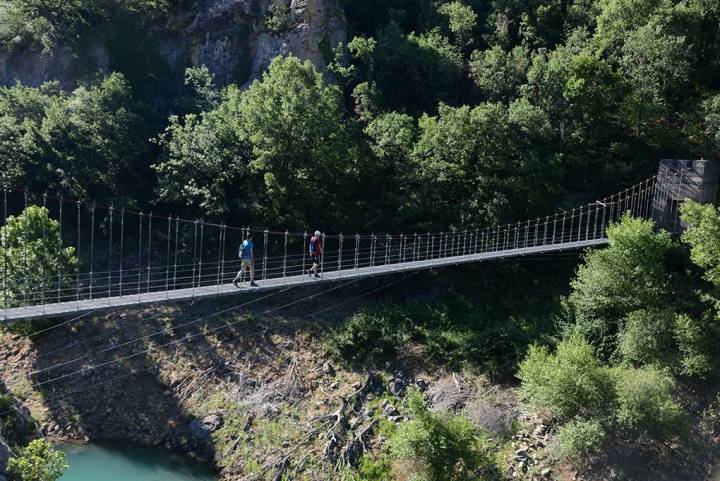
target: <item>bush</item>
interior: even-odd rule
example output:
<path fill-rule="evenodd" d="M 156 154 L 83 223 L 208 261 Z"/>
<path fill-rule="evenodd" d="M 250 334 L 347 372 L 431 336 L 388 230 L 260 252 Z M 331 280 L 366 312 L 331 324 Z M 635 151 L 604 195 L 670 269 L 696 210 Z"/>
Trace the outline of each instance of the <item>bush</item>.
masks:
<path fill-rule="evenodd" d="M 492 462 L 488 453 L 482 444 L 481 434 L 477 427 L 462 415 L 453 415 L 449 412 L 437 413 L 430 411 L 421 393 L 415 389 L 408 394 L 407 406 L 413 419 L 401 425 L 389 442 L 391 452 L 397 459 L 417 460 L 420 472 L 415 473 L 416 478 L 432 481 L 473 481 L 499 479 L 499 472 Z"/>
<path fill-rule="evenodd" d="M 707 324 L 703 322 L 686 315 L 678 315 L 675 320 L 675 337 L 680 354 L 680 371 L 682 374 L 704 378 L 712 373 L 714 366 L 711 340 L 714 336 Z"/>
<path fill-rule="evenodd" d="M 686 200 L 680 205 L 681 220 L 690 226 L 682 235 L 682 240 L 691 246 L 691 260 L 697 265 L 703 269 L 705 278 L 717 286 L 720 286 L 720 209 L 710 204 L 701 204 L 691 200 Z"/>
<path fill-rule="evenodd" d="M 520 364 L 518 376 L 522 382 L 520 393 L 521 399 L 535 409 L 546 410 L 553 414 L 562 418 L 570 418 L 578 416 L 596 415 L 608 410 L 612 405 L 612 379 L 607 369 L 601 365 L 596 358 L 592 347 L 579 335 L 574 335 L 558 344 L 556 354 L 551 354 L 546 347 L 531 346 L 526 357 Z"/>
<path fill-rule="evenodd" d="M 632 312 L 625 319 L 619 342 L 618 351 L 622 360 L 636 366 L 655 363 L 668 365 L 672 365 L 675 357 L 674 350 L 673 333 L 675 321 L 675 315 L 671 310 L 645 309 Z"/>
<path fill-rule="evenodd" d="M 667 272 L 663 262 L 672 244 L 670 236 L 665 231 L 656 232 L 653 221 L 635 219 L 626 214 L 619 223 L 611 224 L 607 230 L 609 248 L 591 251 L 586 257 L 571 285 L 573 290 L 569 297 L 569 303 L 573 310 L 579 331 L 596 347 L 601 358 L 607 360 L 615 353 L 622 320 L 632 312 L 652 306 L 663 306 L 667 301 Z"/>
<path fill-rule="evenodd" d="M 560 460 L 569 461 L 576 461 L 586 456 L 597 453 L 600 449 L 605 439 L 605 432 L 600 422 L 596 420 L 584 420 L 576 419 L 560 427 L 555 437 L 553 448 L 553 452 Z"/>
<path fill-rule="evenodd" d="M 682 434 L 685 427 L 685 416 L 682 408 L 673 397 L 673 392 L 676 387 L 675 382 L 669 374 L 657 368 L 650 367 L 639 369 L 622 369 L 616 371 L 616 389 L 618 407 L 615 416 L 618 426 L 617 432 L 631 438 L 647 437 L 659 439 Z"/>
<path fill-rule="evenodd" d="M 43 439 L 38 439 L 33 441 L 27 446 L 21 449 L 18 457 L 11 458 L 8 462 L 8 472 L 11 476 L 20 481 L 54 481 L 58 479 L 68 467 L 65 461 L 65 457 L 63 453 L 52 448 L 49 442 Z"/>
<path fill-rule="evenodd" d="M 65 286 L 69 283 L 77 265 L 75 249 L 69 246 L 63 249 L 59 222 L 50 218 L 47 208 L 36 206 L 29 206 L 20 215 L 7 217 L 7 225 L 0 228 L 0 235 L 3 241 L 0 247 L 0 277 L 2 284 L 0 295 L 0 307 L 14 307 L 40 301 L 38 291 L 43 285 L 47 292 Z"/>
<path fill-rule="evenodd" d="M 358 365 L 368 362 L 373 363 L 387 359 L 395 355 L 399 349 L 410 340 L 410 336 L 404 328 L 404 318 L 396 312 L 389 310 L 379 310 L 371 312 L 362 312 L 355 315 L 341 328 L 333 333 L 328 339 L 327 346 L 332 355 L 347 362 L 352 365 Z"/>

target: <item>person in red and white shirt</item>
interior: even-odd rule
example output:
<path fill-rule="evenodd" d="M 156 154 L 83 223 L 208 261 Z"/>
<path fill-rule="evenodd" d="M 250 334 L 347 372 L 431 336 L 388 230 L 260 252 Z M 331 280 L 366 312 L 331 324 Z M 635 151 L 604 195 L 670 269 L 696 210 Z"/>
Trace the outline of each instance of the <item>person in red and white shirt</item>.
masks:
<path fill-rule="evenodd" d="M 309 252 L 313 263 L 312 267 L 308 271 L 308 275 L 313 275 L 313 273 L 316 278 L 320 278 L 319 270 L 321 270 L 322 264 L 323 247 L 322 236 L 320 231 L 315 231 L 314 236 L 310 238 L 309 248 Z"/>

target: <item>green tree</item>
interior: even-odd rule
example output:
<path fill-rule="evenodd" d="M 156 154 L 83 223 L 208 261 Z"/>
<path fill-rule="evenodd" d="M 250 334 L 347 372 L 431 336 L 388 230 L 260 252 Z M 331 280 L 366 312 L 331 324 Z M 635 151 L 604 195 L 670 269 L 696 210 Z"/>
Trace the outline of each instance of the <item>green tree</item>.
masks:
<path fill-rule="evenodd" d="M 529 53 L 524 47 L 515 47 L 511 52 L 507 53 L 498 45 L 485 50 L 477 50 L 472 53 L 469 65 L 471 75 L 476 85 L 488 100 L 497 101 L 511 99 L 517 96 L 519 88 L 526 80 L 526 73 L 529 66 Z"/>
<path fill-rule="evenodd" d="M 40 134 L 49 150 L 44 154 L 51 169 L 47 174 L 49 183 L 76 194 L 88 194 L 94 197 L 115 193 L 120 180 L 130 180 L 125 175 L 130 174 L 130 179 L 140 179 L 128 172 L 128 168 L 145 153 L 145 142 L 138 142 L 143 136 L 144 130 L 140 118 L 133 110 L 132 91 L 121 74 L 112 74 L 96 85 L 79 87 L 69 96 L 55 96 L 46 109 L 40 128 Z"/>
<path fill-rule="evenodd" d="M 439 13 L 447 18 L 449 23 L 449 29 L 453 36 L 456 44 L 461 48 L 465 48 L 472 43 L 473 30 L 475 29 L 477 20 L 477 15 L 471 7 L 464 4 L 456 0 L 441 5 L 438 9 Z"/>
<path fill-rule="evenodd" d="M 307 229 L 309 225 L 339 226 L 348 219 L 358 219 L 351 210 L 354 190 L 364 171 L 359 163 L 353 133 L 344 118 L 338 88 L 326 84 L 322 76 L 309 61 L 303 62 L 292 56 L 276 58 L 260 80 L 254 81 L 245 92 L 231 86 L 227 88 L 217 106 L 199 114 L 171 118 L 170 125 L 160 140 L 164 148 L 163 159 L 154 166 L 159 176 L 161 197 L 169 201 L 188 204 L 198 210 L 198 214 L 235 215 L 247 222 L 267 222 L 292 228 Z"/>
<path fill-rule="evenodd" d="M 430 411 L 421 393 L 415 389 L 408 395 L 407 404 L 412 420 L 402 424 L 390 440 L 390 450 L 394 457 L 404 459 L 415 459 L 421 461 L 419 479 L 430 481 L 463 481 L 500 479 L 499 474 L 482 442 L 482 436 L 478 429 L 465 417 L 448 413 L 437 413 Z"/>
<path fill-rule="evenodd" d="M 220 216 L 238 215 L 237 222 L 248 223 L 261 214 L 258 204 L 259 192 L 263 180 L 251 173 L 249 165 L 250 159 L 250 146 L 238 128 L 240 93 L 237 88 L 230 88 L 223 95 L 222 100 L 215 109 L 197 114 L 189 114 L 181 118 L 174 116 L 169 119 L 169 125 L 158 140 L 164 151 L 160 161 L 154 167 L 158 175 L 160 198 L 175 205 L 180 205 L 197 216 L 209 215 Z"/>
<path fill-rule="evenodd" d="M 703 102 L 702 107 L 704 115 L 704 133 L 707 137 L 711 145 L 709 154 L 708 156 L 720 154 L 720 93 L 707 99 Z"/>
<path fill-rule="evenodd" d="M 386 220 L 386 225 L 382 227 L 388 229 L 395 225 L 407 225 L 412 212 L 408 212 L 408 199 L 412 197 L 412 193 L 417 181 L 417 177 L 412 160 L 412 152 L 418 135 L 415 120 L 407 115 L 394 112 L 381 114 L 370 122 L 364 130 L 370 141 L 370 148 L 376 159 L 370 172 L 367 173 L 369 184 L 377 186 L 378 193 L 376 206 L 377 218 Z M 369 228 L 380 228 L 381 226 L 370 225 Z"/>
<path fill-rule="evenodd" d="M 659 9 L 670 6 L 671 0 L 604 0 L 601 4 L 601 10 L 597 18 L 597 40 L 603 48 L 612 48 L 620 46 L 631 32 L 647 24 L 648 22 Z"/>
<path fill-rule="evenodd" d="M 674 398 L 675 382 L 669 374 L 659 369 L 652 367 L 647 367 L 640 369 L 626 369 L 617 371 L 616 389 L 618 406 L 615 416 L 620 428 L 616 431 L 621 435 L 634 439 L 646 436 L 653 438 L 665 438 L 682 434 L 685 426 L 685 415 L 680 405 Z"/>
<path fill-rule="evenodd" d="M 32 441 L 29 445 L 20 450 L 19 456 L 8 459 L 8 471 L 10 475 L 16 477 L 17 481 L 56 481 L 64 472 L 68 467 L 65 461 L 65 457 L 63 453 L 53 448 L 47 440 L 41 439 L 37 439 Z"/>
<path fill-rule="evenodd" d="M 261 80 L 253 82 L 239 98 L 239 114 L 237 122 L 240 137 L 247 140 L 252 158 L 249 166 L 263 178 L 268 212 L 276 224 L 297 227 L 315 225 L 330 218 L 349 219 L 353 213 L 346 208 L 342 209 L 341 194 L 353 191 L 350 179 L 359 177 L 358 166 L 351 135 L 343 117 L 340 94 L 338 88 L 326 84 L 322 76 L 309 61 L 302 62 L 293 56 L 275 58 Z M 323 212 L 318 206 L 336 206 Z"/>
<path fill-rule="evenodd" d="M 551 135 L 549 124 L 543 111 L 521 99 L 508 106 L 498 103 L 486 103 L 473 108 L 466 106 L 457 108 L 441 105 L 438 117 L 424 116 L 419 120 L 420 137 L 412 154 L 418 166 L 420 185 L 416 192 L 419 217 L 431 218 L 443 224 L 455 226 L 493 224 L 505 219 L 525 217 L 540 211 L 549 198 L 548 188 L 557 178 L 557 167 L 545 158 L 545 146 Z M 528 182 L 531 170 L 535 176 Z"/>
<path fill-rule="evenodd" d="M 185 70 L 185 85 L 191 87 L 196 97 L 195 102 L 195 107 L 201 111 L 210 110 L 218 105 L 220 94 L 215 85 L 215 77 L 206 65 L 198 67 L 190 67 Z"/>
<path fill-rule="evenodd" d="M 73 247 L 63 247 L 59 229 L 59 222 L 51 219 L 46 208 L 31 205 L 21 215 L 8 217 L 7 224 L 0 231 L 2 242 L 0 249 L 0 276 L 2 276 L 2 307 L 10 307 L 34 303 L 39 304 L 43 292 L 50 293 L 67 286 L 76 270 L 78 260 Z"/>
<path fill-rule="evenodd" d="M 333 70 L 348 78 L 350 91 L 357 84 L 367 82 L 377 88 L 382 104 L 380 110 L 404 111 L 414 115 L 435 110 L 439 101 L 457 103 L 464 83 L 463 75 L 464 59 L 461 51 L 437 28 L 425 32 L 404 34 L 396 24 L 391 24 L 378 33 L 376 38 L 355 37 L 348 45 L 348 55 L 334 66 Z M 335 54 L 343 56 L 341 50 Z"/>
<path fill-rule="evenodd" d="M 542 410 L 565 419 L 576 417 L 599 416 L 612 410 L 613 403 L 612 378 L 609 372 L 596 358 L 593 348 L 577 334 L 559 343 L 556 353 L 551 353 L 547 347 L 531 346 L 524 360 L 520 363 L 517 376 L 521 381 L 520 396 L 522 400 L 534 409 Z"/>
<path fill-rule="evenodd" d="M 705 313 L 701 318 L 697 319 L 687 315 L 678 315 L 675 320 L 675 339 L 679 352 L 680 372 L 685 375 L 705 378 L 713 372 L 714 367 L 714 352 L 713 345 L 717 337 L 717 328 L 714 321 L 709 313 Z"/>
<path fill-rule="evenodd" d="M 598 354 L 606 360 L 614 354 L 624 319 L 632 312 L 649 307 L 661 308 L 668 303 L 668 283 L 669 277 L 664 264 L 665 258 L 673 243 L 668 233 L 655 231 L 653 222 L 625 215 L 619 223 L 610 224 L 607 229 L 609 244 L 607 248 L 589 252 L 578 270 L 577 276 L 571 283 L 572 291 L 568 299 L 575 316 L 577 329 L 598 349 Z"/>
<path fill-rule="evenodd" d="M 19 85 L 12 87 L 0 87 L 0 153 L 6 173 L 12 174 L 12 181 L 43 189 L 50 188 L 77 196 L 89 195 L 101 201 L 118 194 L 136 193 L 148 185 L 146 170 L 147 137 L 144 123 L 137 112 L 130 88 L 121 74 L 112 74 L 98 82 L 81 86 L 69 93 L 60 90 L 57 84 L 50 83 L 37 88 L 30 88 Z"/>
<path fill-rule="evenodd" d="M 659 310 L 650 308 L 631 312 L 622 322 L 623 326 L 619 338 L 618 352 L 622 360 L 636 366 L 641 366 L 647 364 L 656 364 L 668 366 L 674 366 L 677 355 L 674 339 L 675 323 L 676 314 L 670 309 Z"/>
<path fill-rule="evenodd" d="M 527 73 L 527 82 L 519 88 L 523 95 L 546 112 L 556 135 L 557 151 L 563 157 L 568 179 L 572 179 L 573 186 L 582 185 L 589 190 L 606 191 L 612 187 L 603 185 L 610 179 L 623 178 L 622 173 L 628 168 L 622 163 L 624 159 L 620 154 L 625 152 L 626 126 L 620 113 L 626 87 L 610 62 L 594 52 L 588 30 L 578 29 L 571 33 L 565 43 L 546 53 L 540 52 L 533 54 Z"/>
<path fill-rule="evenodd" d="M 651 23 L 636 30 L 627 37 L 622 48 L 621 71 L 633 89 L 626 102 L 629 118 L 629 124 L 637 137 L 650 134 L 652 142 L 660 142 L 673 130 L 661 125 L 668 113 L 673 97 L 679 95 L 689 79 L 689 50 L 683 37 L 666 34 L 660 26 Z"/>
<path fill-rule="evenodd" d="M 128 0 L 121 2 L 97 0 L 8 0 L 0 3 L 0 46 L 11 51 L 20 44 L 38 45 L 47 55 L 59 45 L 69 46 L 77 51 L 82 51 L 82 37 L 100 22 L 108 22 L 113 16 L 132 14 L 138 14 L 140 18 L 146 17 L 155 18 L 184 3 L 167 0 Z"/>
<path fill-rule="evenodd" d="M 713 283 L 716 287 L 720 287 L 720 209 L 710 204 L 702 204 L 691 200 L 687 200 L 681 204 L 680 213 L 682 221 L 688 224 L 688 229 L 682 234 L 682 240 L 691 246 L 690 256 L 693 262 L 704 270 L 704 275 L 707 280 Z"/>

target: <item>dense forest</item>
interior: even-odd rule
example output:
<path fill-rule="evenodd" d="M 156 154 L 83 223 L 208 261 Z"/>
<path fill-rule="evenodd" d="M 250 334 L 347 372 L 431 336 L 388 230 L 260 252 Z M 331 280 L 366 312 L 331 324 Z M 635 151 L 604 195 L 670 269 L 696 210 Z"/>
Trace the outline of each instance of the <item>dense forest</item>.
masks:
<path fill-rule="evenodd" d="M 315 223 L 328 231 L 406 230 L 484 225 L 542 214 L 561 205 L 607 192 L 653 173 L 658 157 L 708 158 L 718 154 L 720 105 L 718 5 L 710 0 L 535 1 L 489 2 L 392 1 L 358 2 L 347 0 L 344 5 L 349 39 L 347 45 L 323 45 L 328 64 L 326 75 L 295 58 L 278 58 L 250 88 L 216 87 L 212 73 L 201 66 L 187 69 L 183 93 L 158 105 L 148 84 L 161 74 L 143 71 L 149 53 L 105 76 L 93 72 L 68 91 L 51 82 L 38 87 L 15 85 L 0 89 L 1 146 L 5 183 L 98 200 L 129 199 L 183 210 L 183 214 L 230 219 L 236 224 L 302 227 Z M 6 52 L 28 44 L 43 50 L 62 40 L 81 58 L 84 37 L 93 33 L 88 25 L 113 27 L 120 17 L 151 25 L 183 8 L 182 3 L 88 1 L 56 2 L 17 0 L 0 5 L 0 39 Z"/>
<path fill-rule="evenodd" d="M 483 227 L 547 214 L 593 200 L 654 174 L 660 158 L 718 158 L 720 147 L 720 2 L 711 0 L 342 0 L 348 42 L 320 45 L 325 67 L 288 55 L 275 58 L 260 77 L 244 86 L 242 78 L 222 86 L 208 66 L 194 64 L 178 74 L 164 69 L 155 52 L 120 48 L 137 32 L 169 27 L 194 2 L 153 0 L 0 0 L 0 53 L 30 51 L 51 56 L 59 44 L 83 60 L 88 39 L 103 28 L 121 51 L 108 71 L 83 74 L 71 88 L 57 83 L 0 86 L 0 156 L 4 184 L 116 205 L 138 206 L 231 224 L 333 232 L 419 232 Z M 445 293 L 426 302 L 390 302 L 353 312 L 322 338 L 323 347 L 335 361 L 352 370 L 382 369 L 412 346 L 422 345 L 430 362 L 447 369 L 469 369 L 492 381 L 512 385 L 524 410 L 545 420 L 553 434 L 547 461 L 588 469 L 615 462 L 624 450 L 643 453 L 649 466 L 660 460 L 693 457 L 682 449 L 716 453 L 720 419 L 718 344 L 720 337 L 720 209 L 685 201 L 680 212 L 689 229 L 676 238 L 647 221 L 626 217 L 608 228 L 609 247 L 584 253 L 575 265 L 565 257 L 561 268 L 509 262 L 487 271 L 460 269 Z M 458 413 L 432 411 L 420 390 L 410 390 L 401 407 L 409 420 L 397 426 L 380 424 L 387 443 L 340 473 L 359 480 L 412 479 L 435 481 L 501 479 L 503 450 L 522 459 L 508 433 Z M 290 1 L 271 0 L 264 26 L 274 33 L 287 28 Z M 514 292 L 529 277 L 540 279 L 522 293 Z M 540 471 L 527 470 L 512 476 L 539 479 Z M 74 266 L 71 251 L 55 261 Z M 173 75 L 180 75 L 181 89 L 171 89 Z M 650 466 L 643 476 L 621 479 L 653 479 Z"/>

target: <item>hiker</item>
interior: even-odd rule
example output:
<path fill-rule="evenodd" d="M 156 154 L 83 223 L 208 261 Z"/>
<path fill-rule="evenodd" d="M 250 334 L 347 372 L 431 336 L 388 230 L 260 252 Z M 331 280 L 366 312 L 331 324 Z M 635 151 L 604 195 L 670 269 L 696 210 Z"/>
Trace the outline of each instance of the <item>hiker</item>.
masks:
<path fill-rule="evenodd" d="M 308 275 L 313 275 L 317 278 L 321 277 L 318 272 L 322 265 L 322 257 L 323 253 L 322 248 L 322 237 L 320 231 L 315 231 L 314 236 L 310 239 L 309 248 L 309 252 L 313 263 L 312 267 L 308 271 Z"/>
<path fill-rule="evenodd" d="M 254 282 L 254 246 L 252 233 L 248 233 L 246 238 L 239 247 L 238 255 L 241 261 L 241 266 L 239 271 L 233 281 L 235 287 L 239 288 L 238 282 L 242 282 L 242 278 L 244 277 L 244 272 L 248 269 L 250 277 L 250 286 L 257 287 L 259 286 Z"/>

